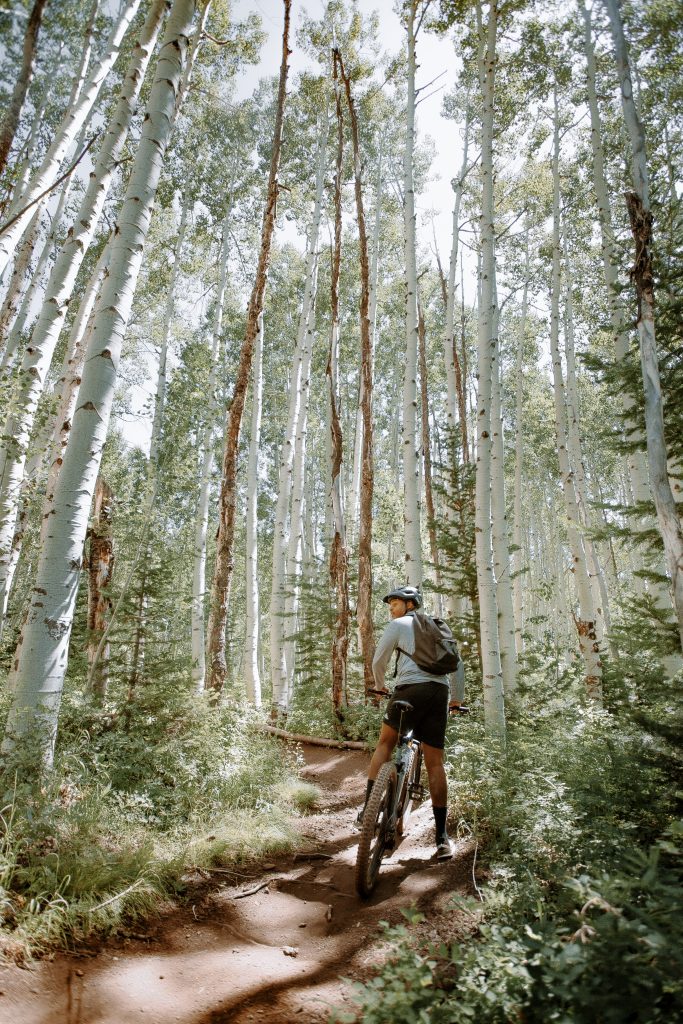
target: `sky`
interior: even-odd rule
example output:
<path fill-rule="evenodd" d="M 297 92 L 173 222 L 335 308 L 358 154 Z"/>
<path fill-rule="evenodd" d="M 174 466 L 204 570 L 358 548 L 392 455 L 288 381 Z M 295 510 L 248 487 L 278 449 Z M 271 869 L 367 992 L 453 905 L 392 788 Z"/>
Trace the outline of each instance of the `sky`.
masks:
<path fill-rule="evenodd" d="M 418 143 L 430 136 L 436 148 L 428 189 L 417 198 L 419 244 L 433 248 L 430 211 L 435 210 L 434 229 L 443 266 L 447 272 L 451 244 L 453 193 L 450 182 L 460 169 L 462 147 L 457 124 L 440 116 L 443 94 L 453 89 L 457 66 L 454 46 L 451 39 L 422 31 L 418 37 L 417 52 L 418 70 L 415 82 L 418 88 L 446 72 L 425 95 L 417 108 L 416 121 Z M 277 75 L 279 70 L 283 21 L 283 5 L 281 0 L 233 0 L 233 17 L 241 21 L 251 12 L 258 14 L 268 37 L 262 48 L 259 65 L 245 69 L 237 79 L 238 99 L 251 95 L 260 77 Z M 383 52 L 393 55 L 402 52 L 406 46 L 406 34 L 394 9 L 395 0 L 364 0 L 361 6 L 364 11 L 378 11 Z M 293 0 L 291 39 L 295 39 L 302 12 L 316 18 L 322 17 L 327 0 L 306 0 L 305 4 Z M 291 45 L 290 79 L 311 64 L 294 41 Z"/>

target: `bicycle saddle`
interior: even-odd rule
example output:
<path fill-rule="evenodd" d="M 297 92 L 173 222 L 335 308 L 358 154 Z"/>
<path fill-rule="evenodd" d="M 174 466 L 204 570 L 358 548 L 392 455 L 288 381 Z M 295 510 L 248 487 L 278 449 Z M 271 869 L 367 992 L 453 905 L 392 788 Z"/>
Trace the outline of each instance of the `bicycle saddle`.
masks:
<path fill-rule="evenodd" d="M 392 702 L 394 707 L 402 708 L 406 711 L 413 711 L 413 706 L 410 702 L 402 700 L 397 700 Z"/>

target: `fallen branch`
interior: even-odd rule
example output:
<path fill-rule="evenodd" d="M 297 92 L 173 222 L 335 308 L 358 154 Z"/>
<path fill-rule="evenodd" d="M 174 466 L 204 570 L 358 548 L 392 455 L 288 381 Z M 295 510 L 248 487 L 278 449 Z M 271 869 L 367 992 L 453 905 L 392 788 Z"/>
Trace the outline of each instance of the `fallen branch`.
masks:
<path fill-rule="evenodd" d="M 93 913 L 104 908 L 134 891 L 141 883 L 143 879 L 139 879 L 130 886 L 124 890 L 92 908 L 89 908 L 89 913 Z"/>
<path fill-rule="evenodd" d="M 243 891 L 234 895 L 231 899 L 235 900 L 250 896 L 255 894 L 261 890 L 265 888 L 270 884 L 270 880 L 263 882 L 256 886 L 248 890 Z"/>
<path fill-rule="evenodd" d="M 262 730 L 270 734 L 288 741 L 304 743 L 311 745 L 338 749 L 361 750 L 365 751 L 370 749 L 368 744 L 361 741 L 353 741 L 337 740 L 311 736 L 300 734 L 293 734 L 281 729 L 265 724 L 260 726 Z"/>

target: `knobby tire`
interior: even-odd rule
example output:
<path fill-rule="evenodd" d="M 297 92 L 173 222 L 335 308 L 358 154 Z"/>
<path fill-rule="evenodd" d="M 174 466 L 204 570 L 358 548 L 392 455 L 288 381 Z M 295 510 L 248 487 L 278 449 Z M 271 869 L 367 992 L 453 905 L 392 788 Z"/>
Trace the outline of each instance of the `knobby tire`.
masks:
<path fill-rule="evenodd" d="M 355 882 L 358 893 L 364 898 L 369 897 L 374 888 L 385 848 L 385 829 L 394 799 L 397 777 L 396 767 L 393 762 L 386 762 L 381 768 L 372 790 L 371 795 L 364 812 L 356 863 Z"/>
<path fill-rule="evenodd" d="M 408 747 L 406 756 L 407 764 L 406 770 L 403 776 L 401 791 L 398 804 L 398 810 L 396 826 L 397 835 L 403 836 L 407 828 L 413 802 L 409 795 L 409 788 L 413 780 L 413 776 L 415 768 L 416 752 L 412 747 Z"/>

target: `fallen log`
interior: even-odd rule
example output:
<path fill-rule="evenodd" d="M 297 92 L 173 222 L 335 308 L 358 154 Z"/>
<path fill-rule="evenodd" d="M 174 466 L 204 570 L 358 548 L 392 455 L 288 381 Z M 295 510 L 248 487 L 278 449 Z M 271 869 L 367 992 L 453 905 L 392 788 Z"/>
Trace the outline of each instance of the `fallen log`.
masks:
<path fill-rule="evenodd" d="M 263 724 L 259 728 L 268 733 L 291 742 L 297 742 L 336 749 L 361 750 L 365 751 L 370 749 L 367 743 L 360 741 L 348 741 L 309 736 L 301 734 L 294 734 L 267 724 Z"/>

